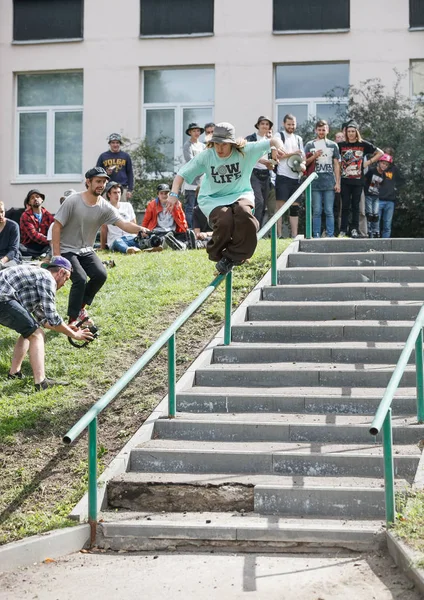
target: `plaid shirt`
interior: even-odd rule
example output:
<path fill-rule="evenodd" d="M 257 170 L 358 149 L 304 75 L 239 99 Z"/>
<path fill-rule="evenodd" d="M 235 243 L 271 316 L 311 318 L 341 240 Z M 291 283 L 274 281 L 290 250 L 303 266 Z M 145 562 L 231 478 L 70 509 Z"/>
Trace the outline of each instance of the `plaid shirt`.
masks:
<path fill-rule="evenodd" d="M 56 326 L 62 324 L 62 319 L 57 312 L 55 302 L 56 286 L 56 282 L 49 271 L 35 266 L 26 266 L 20 266 L 12 267 L 0 271 L 0 302 L 16 301 L 32 315 L 41 324 L 48 322 L 51 326 Z"/>
<path fill-rule="evenodd" d="M 47 237 L 47 233 L 50 226 L 54 220 L 54 216 L 43 207 L 41 207 L 41 211 L 42 215 L 41 222 L 35 216 L 32 209 L 29 207 L 24 212 L 21 217 L 20 222 L 21 242 L 24 246 L 30 243 L 37 243 L 41 245 L 48 245 Z"/>

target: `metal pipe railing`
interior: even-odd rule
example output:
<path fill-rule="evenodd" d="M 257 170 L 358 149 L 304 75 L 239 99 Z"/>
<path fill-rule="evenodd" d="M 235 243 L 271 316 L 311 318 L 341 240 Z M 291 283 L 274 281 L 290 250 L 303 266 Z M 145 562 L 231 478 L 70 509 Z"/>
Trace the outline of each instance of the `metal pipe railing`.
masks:
<path fill-rule="evenodd" d="M 89 432 L 88 447 L 88 468 L 89 474 L 88 497 L 88 516 L 91 527 L 91 542 L 94 543 L 97 523 L 97 417 L 135 377 L 166 344 L 168 348 L 168 414 L 171 419 L 176 416 L 176 333 L 216 289 L 225 278 L 226 282 L 225 301 L 224 344 L 228 346 L 231 342 L 231 322 L 233 274 L 231 270 L 227 275 L 218 275 L 162 334 L 150 347 L 124 374 L 79 420 L 64 436 L 62 441 L 66 444 L 70 444 L 88 427 Z M 298 189 L 289 199 L 271 218 L 259 232 L 257 236 L 259 241 L 271 228 L 271 279 L 272 285 L 277 285 L 277 222 L 306 189 L 306 224 L 307 238 L 311 238 L 311 199 L 310 186 L 317 176 L 314 172 L 300 185 Z"/>

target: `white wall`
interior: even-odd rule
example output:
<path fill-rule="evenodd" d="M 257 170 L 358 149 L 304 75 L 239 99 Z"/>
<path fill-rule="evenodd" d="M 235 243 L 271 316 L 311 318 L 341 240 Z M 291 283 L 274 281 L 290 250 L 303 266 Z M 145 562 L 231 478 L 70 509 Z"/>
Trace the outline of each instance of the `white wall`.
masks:
<path fill-rule="evenodd" d="M 424 58 L 424 31 L 409 32 L 409 0 L 386 0 L 383 7 L 380 2 L 357 0 L 351 2 L 351 30 L 347 33 L 335 33 L 272 35 L 272 0 L 215 0 L 215 36 L 197 38 L 139 39 L 139 0 L 125 0 L 125 11 L 116 7 L 116 0 L 85 0 L 84 42 L 12 45 L 12 0 L 1 0 L 0 35 L 0 192 L 6 206 L 20 206 L 30 185 L 15 182 L 15 116 L 14 73 L 47 70 L 84 69 L 84 101 L 83 170 L 94 165 L 99 153 L 107 149 L 106 138 L 111 131 L 118 131 L 131 138 L 142 137 L 140 68 L 194 65 L 215 65 L 215 122 L 223 120 L 233 122 L 239 135 L 250 133 L 259 114 L 274 115 L 273 66 L 278 63 L 291 62 L 350 61 L 350 83 L 357 83 L 369 78 L 379 77 L 390 87 L 395 77 L 393 68 L 407 73 L 410 59 Z M 57 209 L 59 195 L 68 187 L 83 188 L 82 182 L 34 183 L 47 194 L 46 207 L 53 211 Z M 409 76 L 404 80 L 403 92 L 409 94 Z"/>

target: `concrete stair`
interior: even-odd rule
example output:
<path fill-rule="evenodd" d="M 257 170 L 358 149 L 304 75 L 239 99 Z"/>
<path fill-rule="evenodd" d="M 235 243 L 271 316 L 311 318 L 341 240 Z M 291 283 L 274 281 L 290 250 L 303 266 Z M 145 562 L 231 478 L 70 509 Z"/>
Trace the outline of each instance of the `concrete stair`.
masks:
<path fill-rule="evenodd" d="M 155 420 L 151 439 L 131 451 L 128 471 L 107 482 L 108 509 L 118 513 L 104 511 L 99 544 L 116 550 L 203 546 L 226 548 L 296 550 L 323 547 L 369 548 L 378 545 L 384 513 L 384 477 L 381 439 L 369 436 L 369 426 L 424 298 L 424 240 L 376 240 L 326 239 L 297 242 L 298 250 L 287 254 L 285 265 L 278 273 L 279 286 L 263 286 L 260 299 L 246 303 L 245 320 L 233 323 L 231 346 L 215 345 L 209 355 L 212 360 L 197 367 L 191 384 L 177 391 L 177 418 Z M 419 443 L 424 437 L 424 426 L 416 424 L 415 371 L 412 363 L 406 369 L 392 406 L 396 488 L 403 491 L 413 482 L 421 456 Z"/>

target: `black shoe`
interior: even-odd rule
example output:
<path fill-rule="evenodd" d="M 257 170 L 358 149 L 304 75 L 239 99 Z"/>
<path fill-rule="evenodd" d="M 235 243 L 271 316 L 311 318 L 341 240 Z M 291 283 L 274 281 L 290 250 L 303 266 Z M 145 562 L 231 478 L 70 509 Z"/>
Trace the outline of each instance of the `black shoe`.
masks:
<path fill-rule="evenodd" d="M 380 215 L 378 214 L 373 214 L 372 217 L 372 221 L 375 222 L 379 222 L 380 218 Z"/>
<path fill-rule="evenodd" d="M 192 229 L 188 229 L 187 232 L 187 245 L 188 249 L 196 249 L 197 247 L 197 242 L 195 233 Z"/>
<path fill-rule="evenodd" d="M 234 262 L 224 256 L 216 263 L 216 269 L 219 273 L 224 275 L 228 273 L 233 269 L 234 263 Z"/>
<path fill-rule="evenodd" d="M 10 372 L 8 373 L 7 378 L 10 379 L 17 379 L 21 380 L 25 377 L 24 376 L 21 371 L 19 371 L 13 374 Z"/>
<path fill-rule="evenodd" d="M 45 390 L 51 387 L 58 386 L 60 385 L 65 386 L 69 385 L 69 382 L 56 381 L 46 377 L 41 383 L 35 384 L 35 390 L 38 391 Z"/>
<path fill-rule="evenodd" d="M 187 249 L 186 244 L 177 240 L 172 232 L 168 232 L 164 237 L 164 239 L 167 245 L 172 249 L 178 251 L 185 250 Z"/>

